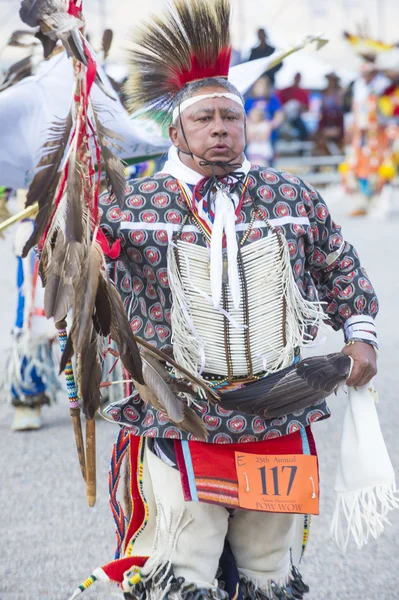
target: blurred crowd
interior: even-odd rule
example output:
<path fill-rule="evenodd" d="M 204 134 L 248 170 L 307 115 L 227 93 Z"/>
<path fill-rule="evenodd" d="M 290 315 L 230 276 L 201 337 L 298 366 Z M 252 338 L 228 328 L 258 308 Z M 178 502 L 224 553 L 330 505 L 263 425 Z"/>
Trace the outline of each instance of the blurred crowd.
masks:
<path fill-rule="evenodd" d="M 348 101 L 348 91 L 341 86 L 339 77 L 333 72 L 326 75 L 326 84 L 323 90 L 304 89 L 301 84 L 301 72 L 296 73 L 290 86 L 278 90 L 275 81 L 277 72 L 283 66 L 281 62 L 262 76 L 253 86 L 246 96 L 246 108 L 248 116 L 248 140 L 247 155 L 253 163 L 272 166 L 276 156 L 278 139 L 297 142 L 294 146 L 298 154 L 303 154 L 306 147 L 312 147 L 315 154 L 342 154 L 344 140 L 344 113 L 350 111 L 350 97 Z M 249 61 L 270 56 L 276 50 L 269 42 L 264 28 L 257 31 L 258 43 L 250 52 Z M 232 65 L 240 62 L 239 52 L 233 52 Z"/>

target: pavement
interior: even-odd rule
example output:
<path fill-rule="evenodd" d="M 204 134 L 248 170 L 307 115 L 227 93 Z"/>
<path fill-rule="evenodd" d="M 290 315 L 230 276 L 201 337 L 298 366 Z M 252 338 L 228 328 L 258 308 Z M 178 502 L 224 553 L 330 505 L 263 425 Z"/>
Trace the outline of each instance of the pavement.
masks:
<path fill-rule="evenodd" d="M 115 541 L 113 522 L 108 506 L 107 473 L 112 444 L 117 434 L 117 426 L 98 420 L 97 435 L 97 504 L 91 509 L 87 507 L 84 487 L 77 461 L 72 428 L 69 417 L 66 396 L 60 393 L 57 405 L 43 410 L 43 428 L 37 432 L 11 433 L 12 409 L 7 405 L 4 390 L 0 394 L 0 600 L 67 600 L 74 590 L 96 567 L 112 560 Z M 320 461 L 321 487 L 321 516 L 313 518 L 309 543 L 301 569 L 305 579 L 312 589 L 306 600 L 380 600 L 384 598 L 396 599 L 399 595 L 399 511 L 391 513 L 391 524 L 380 538 L 359 551 L 352 543 L 345 556 L 341 555 L 329 536 L 329 526 L 334 506 L 333 488 L 346 398 L 344 393 L 330 399 L 331 418 L 314 426 Z M 351 220 L 345 216 L 349 207 L 344 195 L 330 193 L 333 217 L 343 225 L 345 237 L 354 243 L 379 295 L 381 306 L 378 324 L 380 347 L 379 372 L 377 383 L 380 397 L 379 414 L 382 428 L 395 470 L 399 473 L 398 423 L 399 419 L 399 382 L 397 360 L 399 333 L 396 311 L 399 294 L 397 247 L 399 216 L 382 221 L 366 218 Z M 12 231 L 1 241 L 2 263 L 0 270 L 0 380 L 3 373 L 14 315 L 15 301 L 15 264 L 11 248 Z M 114 587 L 98 583 L 83 594 L 82 599 L 104 600 L 121 599 L 121 593 Z M 343 341 L 342 334 L 329 331 L 325 340 L 321 340 L 313 353 L 322 354 L 340 350 Z"/>

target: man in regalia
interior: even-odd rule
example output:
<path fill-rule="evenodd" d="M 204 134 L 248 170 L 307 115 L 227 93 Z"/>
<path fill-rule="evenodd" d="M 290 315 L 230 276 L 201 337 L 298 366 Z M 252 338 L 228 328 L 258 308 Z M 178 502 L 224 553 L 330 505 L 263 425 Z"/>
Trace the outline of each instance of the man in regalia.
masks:
<path fill-rule="evenodd" d="M 267 386 L 270 378 L 300 361 L 300 348 L 313 340 L 322 319 L 343 332 L 346 344 L 333 367 L 327 365 L 323 378 L 337 383 L 349 376 L 347 355 L 354 360 L 348 385 L 364 385 L 376 373 L 376 333 L 374 321 L 378 308 L 376 295 L 353 247 L 343 237 L 317 190 L 289 173 L 252 166 L 245 157 L 246 121 L 242 96 L 227 79 L 231 49 L 229 38 L 229 4 L 224 0 L 195 2 L 186 0 L 140 30 L 131 56 L 135 68 L 127 89 L 132 109 L 147 107 L 168 119 L 172 146 L 161 173 L 129 183 L 122 211 L 111 193 L 100 198 L 103 231 L 109 244 L 110 269 L 135 334 L 174 358 L 176 362 L 220 394 L 221 402 L 213 404 L 200 394 L 188 404 L 184 418 L 177 422 L 166 411 L 143 400 L 137 390 L 130 399 L 112 404 L 106 411 L 123 427 L 121 436 L 130 436 L 128 495 L 132 520 L 119 545 L 123 587 L 129 598 L 288 598 L 301 598 L 308 590 L 295 566 L 303 551 L 308 525 L 308 516 L 285 511 L 269 502 L 256 503 L 243 497 L 258 483 L 238 465 L 237 453 L 253 454 L 265 465 L 269 456 L 317 456 L 310 424 L 330 416 L 324 395 L 313 396 L 312 383 L 299 378 L 275 395 L 273 410 L 260 409 L 254 390 Z M 263 493 L 278 493 L 279 475 L 263 471 Z M 317 469 L 309 479 L 309 497 L 316 498 Z"/>

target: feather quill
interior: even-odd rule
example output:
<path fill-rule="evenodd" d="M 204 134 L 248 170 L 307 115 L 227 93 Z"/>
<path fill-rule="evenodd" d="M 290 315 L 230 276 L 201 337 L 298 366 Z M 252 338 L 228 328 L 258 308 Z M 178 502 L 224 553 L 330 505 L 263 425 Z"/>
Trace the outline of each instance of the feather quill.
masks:
<path fill-rule="evenodd" d="M 79 278 L 81 263 L 84 253 L 84 249 L 81 243 L 75 242 L 68 244 L 65 243 L 65 238 L 59 229 L 57 236 L 54 249 L 51 258 L 44 272 L 44 277 L 46 282 L 44 300 L 44 310 L 47 318 L 53 317 L 55 322 L 57 322 L 65 318 L 73 303 L 74 299 L 74 282 Z"/>
<path fill-rule="evenodd" d="M 109 335 L 111 330 L 111 316 L 112 310 L 109 290 L 107 282 L 101 274 L 100 275 L 95 301 L 95 323 L 96 329 L 101 335 L 105 337 Z"/>
<path fill-rule="evenodd" d="M 75 241 L 78 242 L 82 242 L 83 238 L 83 200 L 82 196 L 83 192 L 82 177 L 80 170 L 77 166 L 76 153 L 76 147 L 70 156 L 69 164 L 67 186 L 66 220 L 65 225 L 65 235 L 67 243 Z"/>

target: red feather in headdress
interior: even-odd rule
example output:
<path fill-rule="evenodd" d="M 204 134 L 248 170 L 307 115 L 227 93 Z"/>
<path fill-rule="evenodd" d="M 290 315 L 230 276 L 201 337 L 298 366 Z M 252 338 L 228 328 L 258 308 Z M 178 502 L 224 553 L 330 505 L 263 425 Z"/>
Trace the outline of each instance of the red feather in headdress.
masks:
<path fill-rule="evenodd" d="M 152 22 L 140 28 L 135 32 L 131 53 L 132 72 L 125 88 L 129 103 L 129 107 L 131 111 L 150 106 L 152 113 L 169 112 L 173 106 L 176 96 L 183 87 L 194 81 L 214 77 L 227 77 L 232 49 L 230 42 L 230 5 L 228 0 L 178 0 L 162 15 L 153 17 Z"/>
<path fill-rule="evenodd" d="M 180 89 L 191 82 L 207 78 L 218 77 L 227 77 L 231 58 L 232 49 L 231 45 L 224 48 L 222 48 L 215 63 L 212 63 L 201 65 L 196 56 L 193 55 L 191 59 L 191 68 L 182 72 L 175 70 L 175 76 L 173 83 Z"/>

